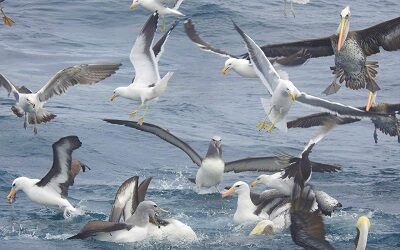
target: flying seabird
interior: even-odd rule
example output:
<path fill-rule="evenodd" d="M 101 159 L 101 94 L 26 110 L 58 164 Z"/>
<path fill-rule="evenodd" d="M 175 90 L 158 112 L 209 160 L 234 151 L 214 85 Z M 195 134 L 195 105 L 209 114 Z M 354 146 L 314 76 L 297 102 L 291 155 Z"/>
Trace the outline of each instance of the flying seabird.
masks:
<path fill-rule="evenodd" d="M 162 18 L 163 22 L 161 30 L 163 33 L 165 30 L 165 16 L 169 15 L 178 16 L 186 16 L 178 10 L 183 1 L 184 0 L 176 0 L 175 4 L 173 8 L 169 8 L 164 5 L 165 0 L 133 0 L 131 5 L 130 6 L 131 9 L 135 9 L 138 5 L 140 5 L 145 9 L 151 12 L 152 13 L 157 12 Z"/>
<path fill-rule="evenodd" d="M 378 103 L 380 104 L 373 105 L 370 110 L 372 112 L 386 114 L 390 116 L 386 117 L 376 117 L 370 118 L 375 127 L 373 137 L 376 144 L 378 140 L 377 130 L 380 130 L 381 132 L 390 136 L 398 136 L 398 141 L 400 144 L 400 120 L 395 116 L 400 113 L 400 104 L 396 104 Z M 362 119 L 347 117 L 340 117 L 334 114 L 326 112 L 321 112 L 298 118 L 287 123 L 287 128 L 307 128 L 317 126 L 321 126 L 328 122 L 333 122 L 338 125 L 342 125 L 357 122 Z M 366 106 L 362 107 L 358 107 L 357 109 L 366 110 Z"/>
<path fill-rule="evenodd" d="M 17 191 L 21 190 L 27 195 L 29 199 L 38 204 L 60 208 L 63 212 L 64 218 L 71 217 L 77 213 L 77 209 L 66 199 L 68 196 L 68 188 L 74 184 L 74 180 L 81 168 L 84 172 L 89 167 L 77 160 L 72 160 L 72 152 L 80 147 L 82 144 L 77 136 L 69 136 L 60 139 L 52 145 L 53 151 L 53 164 L 50 170 L 41 180 L 37 179 L 33 179 L 26 177 L 18 177 L 13 181 L 11 190 L 7 197 L 8 202 L 12 204 L 15 200 Z"/>
<path fill-rule="evenodd" d="M 139 184 L 139 176 L 134 176 L 125 181 L 119 188 L 116 194 L 113 206 L 108 221 L 89 221 L 78 234 L 68 239 L 81 239 L 92 238 L 102 240 L 121 242 L 129 242 L 138 241 L 149 238 L 156 239 L 166 239 L 170 241 L 192 241 L 197 239 L 196 235 L 190 227 L 177 220 L 171 219 L 163 220 L 156 214 L 153 216 L 147 216 L 147 223 L 137 228 L 134 226 L 139 226 L 137 223 L 137 217 L 140 204 L 146 203 L 145 198 L 147 190 L 152 178 L 147 178 Z M 142 232 L 139 237 L 135 236 L 138 231 Z M 111 238 L 106 234 L 111 233 Z M 165 211 L 158 208 L 159 211 Z"/>
<path fill-rule="evenodd" d="M 151 49 L 157 27 L 158 18 L 158 14 L 154 12 L 149 18 L 142 29 L 140 34 L 134 44 L 130 54 L 130 60 L 135 70 L 135 77 L 132 83 L 126 87 L 119 87 L 115 89 L 110 99 L 112 101 L 119 96 L 136 101 L 140 101 L 140 106 L 129 114 L 133 119 L 139 111 L 144 108 L 143 114 L 139 120 L 140 125 L 143 121 L 148 109 L 147 102 L 160 96 L 163 94 L 167 87 L 168 82 L 174 73 L 169 71 L 161 80 L 158 67 L 158 60 L 162 53 L 164 44 L 169 34 L 177 24 L 175 23 L 163 38 Z M 155 52 L 158 51 L 156 59 Z M 160 48 L 155 50 L 154 48 Z"/>
<path fill-rule="evenodd" d="M 308 185 L 303 188 L 297 185 L 293 191 L 291 208 L 290 210 L 291 224 L 290 229 L 292 240 L 298 245 L 306 249 L 334 249 L 330 242 L 327 241 L 325 237 L 325 228 L 321 214 L 317 211 L 310 211 L 310 209 L 313 205 L 315 201 L 315 194 L 310 186 Z M 368 231 L 371 225 L 367 216 L 360 216 L 356 224 L 357 234 L 354 241 L 356 250 L 366 250 Z"/>
<path fill-rule="evenodd" d="M 27 88 L 23 86 L 19 88 L 10 81 L 4 75 L 0 74 L 0 86 L 4 87 L 8 92 L 9 96 L 12 92 L 16 101 L 16 105 L 11 108 L 15 115 L 19 117 L 25 116 L 24 127 L 26 128 L 28 124 L 33 124 L 35 135 L 37 132 L 36 124 L 44 123 L 48 122 L 57 116 L 48 112 L 43 107 L 48 100 L 55 95 L 62 95 L 70 87 L 79 84 L 93 84 L 105 79 L 115 73 L 119 68 L 121 64 L 81 64 L 61 70 L 54 75 L 40 90 L 35 93 L 32 92 Z"/>
<path fill-rule="evenodd" d="M 340 15 L 340 22 L 337 33 L 328 37 L 301 41 L 263 46 L 262 50 L 269 53 L 270 56 L 286 56 L 291 55 L 302 49 L 306 49 L 309 53 L 311 58 L 335 55 L 335 66 L 331 68 L 335 76 L 333 81 L 323 93 L 329 95 L 337 92 L 341 85 L 336 82 L 346 82 L 346 87 L 353 89 L 367 88 L 370 92 L 367 104 L 367 112 L 371 104 L 372 93 L 380 89 L 374 79 L 377 73 L 378 62 L 374 61 L 367 61 L 367 57 L 380 52 L 380 47 L 387 51 L 394 51 L 400 49 L 400 17 L 395 18 L 381 23 L 366 29 L 355 31 L 349 31 L 350 17 L 350 9 L 348 5 L 342 11 Z"/>
<path fill-rule="evenodd" d="M 211 52 L 224 57 L 229 58 L 225 61 L 225 65 L 222 71 L 222 74 L 226 75 L 231 68 L 233 70 L 241 76 L 251 78 L 257 78 L 257 75 L 252 65 L 251 64 L 247 54 L 245 55 L 234 55 L 217 48 L 212 47 L 209 43 L 205 42 L 197 33 L 191 19 L 187 19 L 184 23 L 185 32 L 190 39 L 201 49 L 205 51 Z M 270 57 L 267 52 L 265 56 L 268 56 L 271 63 L 276 63 L 287 66 L 291 66 L 300 65 L 307 61 L 308 57 L 306 50 L 300 50 L 290 55 L 283 57 Z"/>
<path fill-rule="evenodd" d="M 108 123 L 125 126 L 153 134 L 165 141 L 177 147 L 186 153 L 195 164 L 199 167 L 195 181 L 197 187 L 216 187 L 222 181 L 223 173 L 232 171 L 236 172 L 253 171 L 278 172 L 287 167 L 294 158 L 289 156 L 278 156 L 256 157 L 247 158 L 229 162 L 224 162 L 222 158 L 221 138 L 219 136 L 215 136 L 211 139 L 206 156 L 203 158 L 185 142 L 180 139 L 167 130 L 150 123 L 144 123 L 140 126 L 137 122 L 111 119 L 103 119 Z M 326 169 L 321 168 L 320 171 L 332 171 L 331 168 L 337 169 L 337 167 L 332 166 Z M 318 167 L 323 165 L 321 164 L 315 163 Z"/>
<path fill-rule="evenodd" d="M 1 3 L 5 1 L 6 0 L 0 0 L 0 11 L 2 15 L 2 17 L 4 24 L 10 27 L 15 23 L 15 21 L 6 15 L 3 9 L 4 9 L 1 5 Z"/>
<path fill-rule="evenodd" d="M 249 52 L 251 62 L 258 76 L 267 89 L 269 93 L 272 97 L 271 100 L 262 99 L 263 106 L 271 123 L 267 129 L 270 133 L 274 127 L 275 127 L 282 131 L 287 132 L 287 116 L 292 104 L 295 100 L 304 104 L 305 104 L 326 109 L 330 112 L 343 116 L 361 117 L 362 118 L 367 117 L 388 116 L 371 112 L 367 112 L 353 107 L 330 101 L 319 98 L 298 90 L 291 81 L 282 79 L 278 74 L 261 49 L 257 44 L 234 23 L 235 28 L 242 37 Z M 260 127 L 264 126 L 262 123 Z"/>

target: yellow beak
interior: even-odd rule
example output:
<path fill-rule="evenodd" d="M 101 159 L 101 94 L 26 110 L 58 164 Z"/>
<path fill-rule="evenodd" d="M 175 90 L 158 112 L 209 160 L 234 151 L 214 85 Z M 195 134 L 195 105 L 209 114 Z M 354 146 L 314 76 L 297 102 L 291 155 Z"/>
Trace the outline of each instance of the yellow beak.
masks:
<path fill-rule="evenodd" d="M 230 189 L 226 191 L 221 193 L 222 198 L 224 198 L 233 194 L 234 192 L 235 194 L 235 189 L 236 188 L 232 187 Z"/>
<path fill-rule="evenodd" d="M 116 100 L 117 96 L 118 95 L 113 94 L 110 98 L 111 103 L 113 101 L 114 101 L 115 98 Z"/>
<path fill-rule="evenodd" d="M 290 93 L 291 100 L 294 102 L 296 99 L 296 94 L 292 92 L 293 93 Z"/>
<path fill-rule="evenodd" d="M 258 185 L 258 181 L 256 180 L 255 180 L 251 182 L 250 186 L 253 188 L 257 186 Z"/>
<path fill-rule="evenodd" d="M 337 47 L 337 49 L 338 53 L 341 49 L 344 43 L 344 40 L 347 38 L 345 37 L 344 36 L 345 31 L 347 24 L 348 26 L 348 19 L 346 18 L 342 18 L 340 23 L 339 30 L 339 35 Z"/>
<path fill-rule="evenodd" d="M 367 113 L 375 102 L 375 100 L 377 92 L 374 93 L 370 92 L 369 92 L 366 108 Z"/>
<path fill-rule="evenodd" d="M 229 67 L 224 67 L 221 73 L 224 75 L 226 75 L 230 69 Z"/>
<path fill-rule="evenodd" d="M 134 10 L 137 6 L 137 4 L 136 3 L 132 3 L 130 6 L 130 9 Z"/>
<path fill-rule="evenodd" d="M 7 200 L 10 204 L 14 202 L 16 197 L 16 192 L 17 192 L 15 188 L 14 187 L 12 188 L 11 189 L 7 197 Z"/>

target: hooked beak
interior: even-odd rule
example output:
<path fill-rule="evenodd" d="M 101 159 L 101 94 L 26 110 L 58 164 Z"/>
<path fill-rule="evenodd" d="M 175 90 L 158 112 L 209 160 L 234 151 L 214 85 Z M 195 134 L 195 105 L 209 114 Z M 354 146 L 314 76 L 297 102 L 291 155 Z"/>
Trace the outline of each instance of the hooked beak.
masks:
<path fill-rule="evenodd" d="M 130 9 L 134 10 L 137 6 L 137 3 L 133 3 L 130 5 Z"/>
<path fill-rule="evenodd" d="M 113 101 L 114 101 L 115 98 L 116 100 L 117 96 L 118 95 L 113 94 L 110 98 L 111 103 Z"/>
<path fill-rule="evenodd" d="M 14 187 L 12 188 L 11 189 L 8 195 L 7 196 L 7 200 L 11 205 L 14 201 L 15 203 L 16 197 L 16 192 L 17 192 L 15 188 Z"/>
<path fill-rule="evenodd" d="M 224 75 L 226 75 L 230 69 L 230 67 L 226 67 L 226 65 L 222 70 L 221 74 L 222 73 Z"/>
<path fill-rule="evenodd" d="M 226 191 L 221 193 L 222 198 L 224 198 L 231 195 L 235 193 L 235 191 L 236 191 L 234 187 L 231 187 L 230 189 Z"/>
<path fill-rule="evenodd" d="M 349 22 L 348 18 L 342 18 L 340 23 L 339 26 L 339 35 L 338 33 L 339 39 L 338 37 L 337 51 L 339 52 L 343 46 L 344 42 L 347 37 L 347 27 Z"/>
<path fill-rule="evenodd" d="M 255 181 L 252 181 L 250 185 L 253 189 L 255 187 L 259 184 L 258 180 L 253 180 Z"/>
<path fill-rule="evenodd" d="M 159 206 L 157 209 L 157 212 L 162 212 L 169 213 L 169 211 L 161 208 Z"/>
<path fill-rule="evenodd" d="M 290 95 L 292 101 L 294 102 L 296 100 L 296 96 L 297 97 L 295 93 L 292 92 L 288 95 Z"/>
<path fill-rule="evenodd" d="M 375 97 L 376 99 L 377 92 L 374 93 L 370 92 L 369 93 L 366 107 L 366 111 L 368 112 L 375 102 Z"/>

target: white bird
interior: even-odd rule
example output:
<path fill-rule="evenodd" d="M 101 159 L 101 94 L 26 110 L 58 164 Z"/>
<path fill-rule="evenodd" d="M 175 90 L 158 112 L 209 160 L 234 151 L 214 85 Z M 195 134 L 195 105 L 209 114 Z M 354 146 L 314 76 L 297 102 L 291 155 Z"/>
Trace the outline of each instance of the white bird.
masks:
<path fill-rule="evenodd" d="M 234 55 L 229 53 L 225 51 L 214 47 L 207 42 L 202 39 L 197 33 L 191 19 L 187 19 L 184 23 L 185 32 L 192 42 L 194 42 L 201 50 L 213 53 L 223 57 L 228 58 L 225 62 L 222 72 L 223 75 L 226 75 L 231 69 L 241 76 L 248 78 L 256 78 L 258 77 L 249 59 L 247 54 L 241 55 Z M 298 52 L 286 57 L 273 57 L 269 56 L 270 52 L 268 50 L 269 45 L 266 45 L 264 53 L 268 56 L 272 63 L 275 63 L 287 66 L 293 66 L 300 65 L 306 62 L 309 57 L 306 49 L 302 49 L 298 51 Z"/>
<path fill-rule="evenodd" d="M 140 5 L 145 9 L 153 13 L 156 12 L 162 17 L 163 21 L 162 27 L 161 31 L 164 32 L 165 30 L 165 16 L 169 15 L 178 16 L 186 16 L 178 10 L 183 1 L 184 0 L 176 0 L 175 4 L 173 8 L 166 7 L 164 4 L 165 0 L 133 0 L 130 6 L 131 9 L 135 9 L 138 5 Z"/>
<path fill-rule="evenodd" d="M 16 87 L 11 81 L 7 79 L 4 75 L 0 74 L 0 86 L 3 86 L 7 90 L 9 94 L 13 93 L 17 104 L 11 108 L 15 115 L 19 117 L 25 116 L 24 127 L 25 129 L 28 124 L 33 124 L 35 135 L 37 132 L 36 124 L 44 123 L 48 122 L 57 116 L 46 111 L 43 107 L 48 100 L 55 95 L 62 95 L 70 87 L 79 84 L 93 84 L 105 79 L 115 73 L 119 68 L 121 64 L 83 64 L 67 68 L 58 72 L 38 91 L 34 94 L 30 90 L 23 86 L 20 88 Z"/>
<path fill-rule="evenodd" d="M 68 195 L 68 188 L 74 184 L 74 179 L 81 169 L 85 172 L 87 166 L 76 160 L 72 160 L 72 152 L 81 146 L 81 143 L 78 137 L 74 136 L 69 136 L 60 139 L 55 143 L 53 145 L 53 164 L 49 172 L 41 180 L 37 179 L 33 179 L 26 177 L 21 177 L 17 178 L 13 181 L 11 190 L 7 197 L 8 202 L 12 204 L 15 200 L 17 191 L 21 190 L 27 195 L 29 199 L 36 203 L 47 206 L 57 207 L 63 210 L 64 219 L 77 214 L 77 210 L 66 198 Z"/>
<path fill-rule="evenodd" d="M 144 239 L 165 240 L 176 242 L 191 242 L 197 240 L 196 234 L 190 227 L 179 221 L 174 219 L 168 219 L 164 220 L 154 214 L 151 214 L 151 209 L 149 215 L 140 217 L 143 213 L 139 210 L 149 201 L 144 201 L 148 187 L 152 178 L 147 178 L 139 184 L 139 176 L 134 176 L 125 181 L 119 188 L 116 194 L 113 206 L 110 214 L 109 221 L 89 221 L 79 233 L 69 239 L 80 239 L 93 238 L 98 240 L 118 242 L 132 242 L 144 240 Z M 152 202 L 154 211 L 166 211 L 158 207 L 154 207 Z"/>
<path fill-rule="evenodd" d="M 372 117 L 378 117 L 387 116 L 387 115 L 370 112 L 366 112 L 357 108 L 326 100 L 310 95 L 304 92 L 299 91 L 290 80 L 285 80 L 281 78 L 263 52 L 257 44 L 234 23 L 235 28 L 242 37 L 249 52 L 251 62 L 258 76 L 267 89 L 272 98 L 269 100 L 263 99 L 263 106 L 267 108 L 267 116 L 271 122 L 267 129 L 270 133 L 274 127 L 275 127 L 282 131 L 287 132 L 287 115 L 294 101 L 298 101 L 305 104 L 325 109 L 332 113 L 342 116 L 361 117 L 359 118 Z M 263 125 L 260 127 L 268 127 Z"/>
<path fill-rule="evenodd" d="M 144 108 L 144 114 L 139 118 L 139 123 L 142 124 L 148 109 L 147 102 L 153 99 L 157 98 L 163 94 L 167 87 L 168 82 L 174 73 L 169 71 L 161 80 L 158 67 L 158 61 L 152 48 L 154 38 L 157 27 L 158 18 L 158 14 L 155 13 L 150 16 L 134 44 L 130 54 L 130 60 L 135 70 L 135 77 L 133 83 L 126 87 L 119 87 L 115 89 L 110 99 L 112 101 L 119 96 L 136 101 L 140 101 L 140 106 L 129 114 L 133 119 L 140 110 Z M 165 39 L 160 46 L 161 50 L 158 54 L 158 59 L 161 54 L 163 45 L 167 37 Z M 172 31 L 174 25 L 168 33 Z"/>

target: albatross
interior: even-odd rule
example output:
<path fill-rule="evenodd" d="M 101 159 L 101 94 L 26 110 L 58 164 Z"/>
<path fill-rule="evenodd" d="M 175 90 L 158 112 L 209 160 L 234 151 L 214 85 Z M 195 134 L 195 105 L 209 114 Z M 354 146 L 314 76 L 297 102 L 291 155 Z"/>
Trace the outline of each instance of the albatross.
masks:
<path fill-rule="evenodd" d="M 231 69 L 241 76 L 249 78 L 257 78 L 257 75 L 252 65 L 251 64 L 247 54 L 243 55 L 234 55 L 229 53 L 225 51 L 214 47 L 202 39 L 197 33 L 191 19 L 187 19 L 184 23 L 185 32 L 192 42 L 194 42 L 201 50 L 213 53 L 229 59 L 225 60 L 225 64 L 221 74 L 226 75 Z M 291 55 L 283 57 L 270 57 L 266 51 L 266 56 L 268 56 L 271 63 L 275 63 L 287 66 L 293 66 L 300 65 L 306 62 L 308 58 L 308 55 L 306 50 L 301 49 Z"/>
<path fill-rule="evenodd" d="M 235 161 L 225 162 L 222 158 L 222 150 L 221 137 L 215 135 L 211 140 L 206 155 L 204 158 L 186 143 L 171 133 L 171 132 L 156 125 L 148 123 L 144 123 L 140 126 L 137 122 L 131 121 L 108 119 L 103 120 L 112 124 L 121 125 L 132 128 L 152 134 L 171 144 L 185 152 L 189 157 L 199 168 L 197 172 L 196 177 L 193 181 L 198 188 L 203 188 L 217 187 L 222 180 L 224 172 L 262 171 L 265 172 L 276 172 L 281 171 L 290 164 L 290 162 L 297 158 L 289 156 L 278 156 L 252 157 L 241 159 Z M 316 171 L 332 171 L 340 168 L 334 166 L 312 163 L 316 165 Z"/>
<path fill-rule="evenodd" d="M 342 116 L 361 117 L 361 118 L 387 116 L 383 114 L 368 112 L 349 106 L 319 98 L 298 90 L 293 83 L 289 80 L 282 79 L 276 71 L 259 46 L 234 23 L 235 28 L 242 37 L 249 52 L 251 62 L 258 76 L 267 89 L 269 94 L 273 97 L 269 100 L 262 98 L 263 107 L 267 109 L 266 113 L 271 123 L 267 128 L 268 133 L 275 127 L 282 131 L 287 132 L 287 116 L 294 101 L 297 101 L 304 104 L 325 109 L 332 113 Z M 261 124 L 261 128 L 265 125 Z"/>
<path fill-rule="evenodd" d="M 153 214 L 151 210 L 155 212 L 166 211 L 160 208 L 153 202 L 144 201 L 147 190 L 152 178 L 147 178 L 139 184 L 139 176 L 133 176 L 125 181 L 119 188 L 116 193 L 113 206 L 108 221 L 91 221 L 86 224 L 78 234 L 68 239 L 87 239 L 89 238 L 106 241 L 121 242 L 134 242 L 143 240 L 148 238 L 160 240 L 165 239 L 172 241 L 192 241 L 197 239 L 196 235 L 190 227 L 177 220 L 171 219 L 163 220 L 155 213 Z M 151 208 L 146 217 L 146 211 L 141 210 Z M 152 204 L 149 208 L 148 204 Z"/>
<path fill-rule="evenodd" d="M 54 207 L 57 207 L 63 211 L 64 218 L 68 218 L 77 214 L 78 210 L 67 200 L 68 194 L 68 188 L 74 184 L 74 180 L 82 168 L 83 173 L 89 167 L 77 160 L 72 160 L 72 152 L 80 147 L 82 144 L 77 136 L 69 136 L 60 139 L 52 145 L 53 151 L 53 164 L 49 172 L 41 179 L 34 179 L 26 177 L 17 177 L 12 183 L 12 187 L 7 197 L 8 202 L 11 203 L 15 202 L 17 191 L 21 190 L 27 195 L 29 199 L 38 204 Z"/>
<path fill-rule="evenodd" d="M 163 50 L 163 45 L 167 39 L 169 34 L 177 24 L 175 23 L 163 38 L 151 49 L 157 27 L 158 18 L 158 14 L 154 13 L 149 18 L 142 29 L 134 44 L 130 54 L 130 60 L 135 70 L 135 77 L 133 81 L 129 86 L 116 88 L 111 96 L 110 101 L 114 101 L 119 96 L 137 101 L 140 101 L 140 106 L 129 114 L 134 119 L 140 110 L 144 109 L 142 116 L 138 120 L 140 124 L 144 122 L 144 118 L 148 109 L 147 102 L 153 99 L 157 98 L 163 94 L 167 87 L 168 82 L 174 73 L 169 71 L 162 79 L 160 76 L 158 66 L 158 62 Z M 155 50 L 158 54 L 156 59 Z"/>
<path fill-rule="evenodd" d="M 290 212 L 291 222 L 290 230 L 292 239 L 294 243 L 306 249 L 334 249 L 330 242 L 326 240 L 325 234 L 326 234 L 325 228 L 321 214 L 317 211 L 310 211 L 310 209 L 313 205 L 315 201 L 315 194 L 310 186 L 308 185 L 303 188 L 296 186 L 293 192 Z M 371 226 L 370 221 L 367 216 L 360 216 L 357 221 L 356 226 L 357 234 L 354 240 L 355 248 L 357 250 L 365 250 L 367 244 L 368 232 Z"/>
<path fill-rule="evenodd" d="M 93 84 L 105 79 L 115 73 L 119 68 L 121 64 L 82 64 L 64 69 L 58 72 L 38 91 L 34 93 L 24 86 L 19 88 L 8 79 L 4 75 L 0 74 L 0 86 L 4 87 L 8 92 L 9 96 L 12 92 L 17 103 L 11 108 L 14 114 L 19 117 L 25 117 L 24 126 L 25 130 L 29 124 L 33 124 L 34 128 L 34 133 L 37 134 L 37 124 L 49 122 L 57 116 L 49 112 L 42 107 L 51 97 L 65 93 L 68 88 L 80 84 Z"/>

